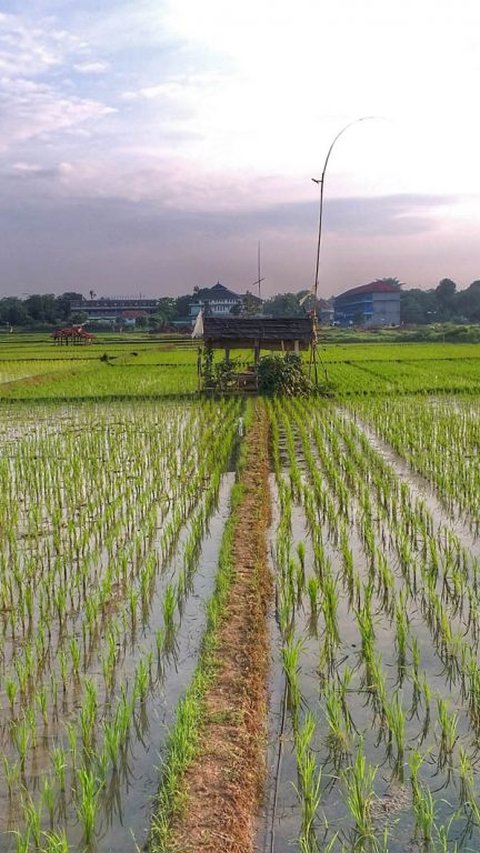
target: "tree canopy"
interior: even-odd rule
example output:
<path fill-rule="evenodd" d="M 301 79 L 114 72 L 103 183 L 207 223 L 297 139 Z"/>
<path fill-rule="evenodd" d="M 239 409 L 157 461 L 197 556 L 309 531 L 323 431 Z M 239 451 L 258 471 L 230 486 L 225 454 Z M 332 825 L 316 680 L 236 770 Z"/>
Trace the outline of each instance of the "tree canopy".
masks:
<path fill-rule="evenodd" d="M 461 323 L 480 323 L 480 279 L 472 282 L 467 288 L 459 290 L 454 280 L 447 277 L 441 279 L 436 287 L 427 290 L 416 287 L 408 289 L 398 278 L 386 277 L 381 280 L 394 285 L 400 289 L 401 303 L 401 323 L 409 325 L 425 325 L 448 322 Z M 23 299 L 13 296 L 0 298 L 0 324 L 29 328 L 49 328 L 74 322 L 84 322 L 87 316 L 82 310 L 72 313 L 71 305 L 82 303 L 82 293 L 67 291 L 58 296 L 50 293 L 30 295 Z M 247 292 L 239 312 L 255 313 L 261 309 L 265 315 L 276 317 L 299 317 L 308 315 L 312 308 L 312 297 L 310 291 L 304 289 L 296 292 L 288 292 L 277 294 L 265 300 L 262 307 L 256 295 Z M 147 325 L 160 331 L 176 320 L 189 323 L 189 309 L 196 296 L 187 294 L 177 297 L 158 297 L 155 313 L 148 320 Z M 87 309 L 88 298 L 83 301 Z"/>
<path fill-rule="evenodd" d="M 439 322 L 480 322 L 480 282 L 473 282 L 466 290 L 458 291 L 456 283 L 451 278 L 443 278 L 435 289 L 424 290 L 417 288 L 401 291 L 401 319 L 404 324 L 429 324 Z"/>

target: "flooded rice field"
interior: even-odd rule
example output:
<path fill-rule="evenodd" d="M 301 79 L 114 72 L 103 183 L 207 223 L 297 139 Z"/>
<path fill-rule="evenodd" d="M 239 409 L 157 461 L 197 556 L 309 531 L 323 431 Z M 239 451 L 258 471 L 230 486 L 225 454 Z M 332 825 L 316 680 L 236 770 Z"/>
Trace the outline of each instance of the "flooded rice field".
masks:
<path fill-rule="evenodd" d="M 142 847 L 148 834 L 154 797 L 159 785 L 162 750 L 179 699 L 192 678 L 205 625 L 207 603 L 212 591 L 234 474 L 230 474 L 240 403 L 207 402 L 195 405 L 81 405 L 71 410 L 52 406 L 37 410 L 35 420 L 26 411 L 4 410 L 0 435 L 0 521 L 2 536 L 0 547 L 0 738 L 2 758 L 0 769 L 0 850 L 64 850 L 127 851 Z"/>
<path fill-rule="evenodd" d="M 475 508 L 480 489 L 476 439 L 480 407 L 472 400 L 431 406 L 427 400 L 401 401 L 411 408 L 406 417 L 399 401 L 339 406 L 319 401 L 274 402 L 271 406 L 275 509 L 271 532 L 272 563 L 276 580 L 276 611 L 272 618 L 271 705 L 268 760 L 269 782 L 259 830 L 258 851 L 389 850 L 478 850 L 480 845 L 480 815 L 477 804 L 480 719 L 479 616 L 479 564 L 480 552 Z M 453 448 L 446 442 L 452 422 Z M 461 492 L 465 483 L 477 484 L 465 493 Z"/>
<path fill-rule="evenodd" d="M 275 584 L 275 608 L 271 615 L 272 652 L 267 789 L 258 830 L 258 851 L 472 851 L 480 849 L 479 769 L 480 753 L 480 404 L 473 398 L 406 398 L 341 404 L 315 399 L 266 402 L 271 428 L 271 561 Z M 149 402 L 59 406 L 3 408 L 0 428 L 0 851 L 131 851 L 145 847 L 155 795 L 160 784 L 168 732 L 197 665 L 233 486 L 243 402 L 232 399 L 185 404 Z"/>

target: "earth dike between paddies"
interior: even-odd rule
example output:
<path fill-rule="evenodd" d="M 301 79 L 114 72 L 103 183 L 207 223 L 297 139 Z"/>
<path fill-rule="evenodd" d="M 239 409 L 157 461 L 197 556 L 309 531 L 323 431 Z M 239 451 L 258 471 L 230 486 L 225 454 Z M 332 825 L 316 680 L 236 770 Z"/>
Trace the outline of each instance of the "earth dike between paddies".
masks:
<path fill-rule="evenodd" d="M 269 651 L 267 612 L 272 593 L 272 584 L 267 555 L 267 532 L 270 520 L 269 465 L 269 422 L 263 401 L 258 400 L 247 409 L 246 434 L 241 450 L 237 481 L 232 492 L 232 510 L 222 542 L 216 588 L 208 609 L 208 620 L 200 661 L 192 683 L 179 707 L 168 748 L 148 846 L 150 853 L 163 851 L 244 853 L 253 850 L 257 813 L 263 790 L 265 773 L 267 686 Z"/>

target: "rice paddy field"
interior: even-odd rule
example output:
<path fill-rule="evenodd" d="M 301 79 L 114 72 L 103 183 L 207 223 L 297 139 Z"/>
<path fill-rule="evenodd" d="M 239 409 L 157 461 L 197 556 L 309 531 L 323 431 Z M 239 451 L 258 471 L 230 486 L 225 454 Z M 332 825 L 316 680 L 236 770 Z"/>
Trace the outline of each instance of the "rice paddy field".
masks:
<path fill-rule="evenodd" d="M 467 398 L 419 399 L 333 404 L 300 400 L 271 403 L 277 516 L 271 533 L 278 590 L 277 669 L 285 674 L 285 692 L 279 701 L 281 738 L 294 749 L 284 748 L 277 781 L 275 815 L 271 817 L 276 850 L 287 851 L 292 837 L 298 837 L 300 850 L 478 850 L 480 846 L 478 803 L 479 624 L 478 451 L 479 400 Z"/>
<path fill-rule="evenodd" d="M 20 338 L 0 340 L 0 400 L 25 400 L 128 399 L 135 397 L 155 398 L 164 396 L 195 395 L 198 387 L 197 371 L 198 349 L 188 338 L 175 341 L 150 339 L 147 335 L 137 338 L 107 335 L 88 346 L 83 345 L 58 347 L 46 336 L 24 335 Z M 366 344 L 331 344 L 320 348 L 320 377 L 327 376 L 336 397 L 378 395 L 436 393 L 477 393 L 480 389 L 480 353 L 477 344 L 445 344 L 433 343 L 383 344 L 370 343 Z M 232 359 L 243 365 L 252 361 L 252 353 L 245 351 L 231 351 Z"/>
<path fill-rule="evenodd" d="M 480 350 L 469 344 L 333 344 L 322 350 L 322 362 L 333 385 L 333 398 L 265 399 L 270 426 L 272 517 L 268 540 L 275 593 L 270 619 L 271 663 L 266 792 L 257 834 L 257 851 L 479 851 L 480 835 Z M 211 621 L 219 575 L 226 570 L 230 512 L 238 466 L 254 402 L 237 396 L 207 400 L 197 394 L 197 348 L 164 341 L 106 339 L 92 346 L 58 348 L 44 337 L 0 340 L 0 851 L 136 851 L 148 844 L 152 813 L 166 801 L 156 795 L 177 776 L 176 758 L 185 706 L 181 702 L 198 669 L 203 639 Z"/>

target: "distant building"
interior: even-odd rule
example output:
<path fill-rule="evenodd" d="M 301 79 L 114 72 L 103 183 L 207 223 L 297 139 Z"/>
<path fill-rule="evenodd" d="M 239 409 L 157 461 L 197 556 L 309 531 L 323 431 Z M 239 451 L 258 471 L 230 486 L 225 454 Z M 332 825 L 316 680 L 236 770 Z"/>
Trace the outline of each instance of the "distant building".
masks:
<path fill-rule="evenodd" d="M 361 325 L 366 326 L 400 326 L 400 289 L 387 282 L 381 281 L 376 281 L 369 284 L 353 288 L 334 298 L 334 321 L 336 325 L 343 326 Z"/>
<path fill-rule="evenodd" d="M 326 300 L 320 297 L 317 302 L 317 314 L 321 325 L 332 325 L 334 321 L 334 305 L 332 299 Z"/>
<path fill-rule="evenodd" d="M 242 306 L 243 297 L 233 292 L 218 282 L 213 287 L 200 289 L 194 294 L 194 299 L 190 305 L 190 319 L 194 322 L 203 306 L 205 315 L 212 316 L 225 317 L 229 315 L 235 306 Z"/>
<path fill-rule="evenodd" d="M 127 322 L 133 323 L 137 318 L 148 316 L 155 313 L 157 306 L 157 299 L 135 298 L 101 298 L 92 300 L 85 299 L 71 304 L 71 311 L 73 314 L 78 313 L 86 314 L 89 320 L 108 320 L 122 318 Z"/>

